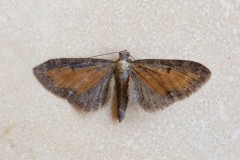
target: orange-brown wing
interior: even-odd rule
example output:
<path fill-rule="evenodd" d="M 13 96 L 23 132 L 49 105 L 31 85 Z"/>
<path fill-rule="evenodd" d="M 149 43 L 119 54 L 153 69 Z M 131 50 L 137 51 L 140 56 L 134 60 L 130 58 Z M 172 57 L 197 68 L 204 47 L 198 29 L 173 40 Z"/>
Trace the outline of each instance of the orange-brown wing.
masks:
<path fill-rule="evenodd" d="M 97 109 L 105 103 L 107 95 L 109 81 L 111 79 L 114 68 L 114 62 L 109 60 L 88 58 L 80 58 L 78 59 L 72 58 L 64 59 L 53 59 L 39 65 L 33 68 L 33 72 L 42 85 L 55 94 L 62 97 L 67 99 L 71 103 L 75 104 L 82 109 L 86 110 Z"/>
<path fill-rule="evenodd" d="M 138 60 L 131 62 L 130 68 L 132 73 L 131 78 L 133 82 L 134 88 L 134 97 L 137 103 L 145 109 L 154 110 L 154 109 L 163 108 L 178 100 L 182 99 L 190 95 L 198 88 L 200 87 L 210 78 L 211 74 L 210 70 L 201 64 L 196 62 L 191 61 L 177 60 L 159 60 L 149 59 L 147 60 Z"/>

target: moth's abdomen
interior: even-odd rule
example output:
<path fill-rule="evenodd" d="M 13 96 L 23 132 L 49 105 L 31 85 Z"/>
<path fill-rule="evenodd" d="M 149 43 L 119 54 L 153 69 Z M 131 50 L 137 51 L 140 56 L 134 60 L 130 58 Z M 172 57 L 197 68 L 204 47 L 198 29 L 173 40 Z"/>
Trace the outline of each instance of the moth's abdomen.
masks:
<path fill-rule="evenodd" d="M 117 93 L 117 99 L 118 117 L 120 123 L 125 117 L 125 112 L 127 107 L 128 99 L 128 87 L 129 75 L 128 62 L 124 60 L 121 60 L 117 62 L 116 72 L 115 79 L 116 77 Z"/>

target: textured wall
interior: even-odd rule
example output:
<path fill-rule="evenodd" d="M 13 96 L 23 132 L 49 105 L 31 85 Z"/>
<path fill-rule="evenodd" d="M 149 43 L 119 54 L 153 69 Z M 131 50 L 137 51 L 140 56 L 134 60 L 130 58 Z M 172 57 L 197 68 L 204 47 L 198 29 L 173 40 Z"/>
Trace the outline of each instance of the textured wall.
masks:
<path fill-rule="evenodd" d="M 84 159 L 88 160 L 103 159 L 127 159 L 166 160 L 173 159 L 226 160 L 240 160 L 240 35 L 240 0 L 232 0 L 124 0 L 120 1 L 114 0 L 58 0 L 29 0 L 15 1 L 1 0 L 0 5 L 0 140 L 0 159 Z M 32 72 L 33 67 L 51 58 L 64 57 L 86 57 L 114 51 L 120 51 L 127 48 L 135 58 L 163 58 L 188 59 L 200 62 L 209 67 L 213 73 L 212 77 L 206 85 L 191 97 L 176 103 L 165 110 L 153 113 L 148 113 L 138 108 L 133 104 L 129 105 L 126 119 L 120 124 L 116 121 L 110 104 L 98 111 L 87 114 L 76 110 L 65 100 L 55 96 L 42 87 L 35 78 Z M 111 55 L 105 58 L 115 60 L 119 55 Z"/>

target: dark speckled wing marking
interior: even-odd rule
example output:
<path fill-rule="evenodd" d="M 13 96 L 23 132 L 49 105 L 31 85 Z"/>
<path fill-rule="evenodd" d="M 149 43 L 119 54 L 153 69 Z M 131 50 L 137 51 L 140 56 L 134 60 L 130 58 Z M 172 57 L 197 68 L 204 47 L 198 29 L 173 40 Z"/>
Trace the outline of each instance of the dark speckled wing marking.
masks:
<path fill-rule="evenodd" d="M 135 97 L 138 104 L 147 110 L 161 109 L 169 105 L 177 100 L 180 100 L 188 96 L 201 86 L 210 78 L 211 74 L 210 70 L 201 64 L 196 62 L 191 61 L 179 60 L 161 60 L 148 59 L 144 60 L 138 60 L 131 62 L 130 68 L 131 70 L 131 78 L 133 81 Z"/>
<path fill-rule="evenodd" d="M 33 72 L 42 85 L 55 94 L 61 97 L 66 98 L 69 102 L 78 106 L 84 110 L 88 110 L 97 109 L 105 103 L 107 95 L 108 89 L 108 85 L 113 73 L 114 69 L 114 62 L 109 60 L 88 58 L 64 58 L 62 59 L 52 59 L 45 62 L 33 68 Z"/>

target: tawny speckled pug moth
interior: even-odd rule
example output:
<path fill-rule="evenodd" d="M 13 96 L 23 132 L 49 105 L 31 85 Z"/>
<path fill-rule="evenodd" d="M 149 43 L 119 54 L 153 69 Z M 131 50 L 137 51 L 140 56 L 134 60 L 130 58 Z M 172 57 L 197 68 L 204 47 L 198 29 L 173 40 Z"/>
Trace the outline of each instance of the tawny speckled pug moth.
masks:
<path fill-rule="evenodd" d="M 154 59 L 132 60 L 130 57 L 130 53 L 126 51 L 122 51 L 118 53 L 120 58 L 116 61 L 92 58 L 71 58 L 51 59 L 33 68 L 33 71 L 38 80 L 49 90 L 57 95 L 67 99 L 69 103 L 72 103 L 84 110 L 98 109 L 99 107 L 103 106 L 106 101 L 107 93 L 109 89 L 109 82 L 113 75 L 115 75 L 117 98 L 118 118 L 120 123 L 124 119 L 128 101 L 128 94 L 135 94 L 135 101 L 142 107 L 147 110 L 162 109 L 177 100 L 183 99 L 188 96 L 201 86 L 210 78 L 211 74 L 210 70 L 202 64 L 196 62 L 184 60 L 172 60 Z M 129 81 L 132 81 L 134 93 L 129 90 Z"/>

